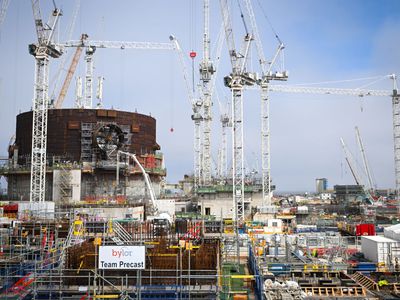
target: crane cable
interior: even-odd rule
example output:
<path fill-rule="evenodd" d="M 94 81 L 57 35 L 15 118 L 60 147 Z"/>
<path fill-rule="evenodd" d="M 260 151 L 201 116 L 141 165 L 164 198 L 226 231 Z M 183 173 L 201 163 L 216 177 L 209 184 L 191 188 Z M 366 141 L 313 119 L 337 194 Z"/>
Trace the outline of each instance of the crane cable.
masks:
<path fill-rule="evenodd" d="M 240 4 L 239 0 L 237 0 L 237 2 L 240 12 L 240 14 L 245 30 L 247 36 L 249 34 L 248 29 L 244 16 L 243 11 Z"/>
<path fill-rule="evenodd" d="M 279 44 L 283 44 L 283 43 L 277 33 L 271 22 L 266 13 L 260 2 L 260 0 L 257 0 L 257 4 L 258 4 L 263 15 L 270 27 L 272 31 L 275 36 L 276 39 L 278 40 Z"/>

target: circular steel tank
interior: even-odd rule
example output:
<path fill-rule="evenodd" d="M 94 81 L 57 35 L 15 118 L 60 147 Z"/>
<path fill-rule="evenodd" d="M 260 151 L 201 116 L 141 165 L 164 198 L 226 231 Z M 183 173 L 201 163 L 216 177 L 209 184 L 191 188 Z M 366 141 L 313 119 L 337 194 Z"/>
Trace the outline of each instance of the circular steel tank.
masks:
<path fill-rule="evenodd" d="M 74 162 L 79 162 L 99 160 L 106 160 L 116 152 L 116 150 L 121 150 L 137 154 L 153 153 L 160 148 L 156 141 L 156 121 L 153 117 L 137 113 L 105 109 L 48 109 L 47 157 L 49 161 L 52 157 L 57 157 Z M 18 149 L 18 163 L 23 164 L 28 163 L 31 152 L 32 128 L 32 111 L 22 113 L 17 116 L 16 135 L 15 145 Z"/>

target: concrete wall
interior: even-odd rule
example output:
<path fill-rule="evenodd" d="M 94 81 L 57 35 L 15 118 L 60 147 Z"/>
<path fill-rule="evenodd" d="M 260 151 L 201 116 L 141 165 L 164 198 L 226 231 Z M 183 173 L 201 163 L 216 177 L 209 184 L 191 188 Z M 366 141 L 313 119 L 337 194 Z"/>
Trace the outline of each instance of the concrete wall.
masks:
<path fill-rule="evenodd" d="M 264 205 L 263 201 L 262 192 L 261 190 L 261 192 L 253 193 L 252 192 L 251 199 L 251 206 L 254 207 L 260 207 Z M 273 192 L 271 192 L 271 199 L 273 195 Z"/>
<path fill-rule="evenodd" d="M 219 218 L 222 216 L 222 218 L 232 218 L 233 216 L 232 210 L 233 204 L 232 194 L 228 193 L 215 193 L 217 194 L 203 195 L 205 196 L 198 199 L 198 205 L 201 209 L 201 213 L 205 215 L 209 212 L 210 215 L 213 215 Z M 244 198 L 245 206 L 245 215 L 247 216 L 251 214 L 252 207 L 256 207 L 261 205 L 262 201 L 262 193 L 246 193 Z"/>
<path fill-rule="evenodd" d="M 176 199 L 175 204 L 175 211 L 178 212 L 188 212 L 191 207 L 191 201 L 189 200 L 185 200 L 177 201 Z"/>
<path fill-rule="evenodd" d="M 158 199 L 160 200 L 156 200 L 156 204 L 160 213 L 166 212 L 172 219 L 175 215 L 175 199 Z"/>
<path fill-rule="evenodd" d="M 7 189 L 7 193 L 9 200 L 22 201 L 30 201 L 30 173 L 25 174 L 11 174 L 7 176 L 7 180 L 8 184 Z M 52 195 L 53 179 L 51 174 L 47 174 L 46 179 L 46 184 L 45 201 L 52 201 L 53 197 Z"/>
<path fill-rule="evenodd" d="M 117 219 L 132 218 L 140 220 L 143 220 L 144 212 L 144 206 L 139 206 L 137 207 L 100 207 L 80 208 L 76 208 L 75 211 L 85 215 L 88 215 L 95 218 L 99 220 L 108 219 Z"/>
<path fill-rule="evenodd" d="M 232 198 L 226 198 L 222 199 L 199 199 L 198 205 L 201 207 L 201 214 L 205 215 L 208 214 L 216 216 L 218 218 L 232 218 L 233 216 L 232 210 L 233 204 Z"/>
<path fill-rule="evenodd" d="M 128 185 L 126 189 L 126 193 L 128 197 L 130 196 L 135 198 L 140 197 L 144 197 L 145 195 L 150 196 L 149 191 L 148 191 L 144 180 L 142 179 L 140 180 L 132 180 L 128 181 Z M 157 198 L 160 196 L 160 192 L 161 188 L 160 189 L 160 184 L 155 182 L 152 182 L 152 187 L 155 194 Z"/>
<path fill-rule="evenodd" d="M 108 174 L 99 174 L 95 175 L 87 174 L 83 174 L 82 179 L 81 197 L 83 200 L 88 196 L 114 196 L 116 191 L 116 178 L 114 173 L 110 173 Z M 142 176 L 138 176 L 133 179 L 126 181 L 127 185 L 125 190 L 125 177 L 120 178 L 121 182 L 120 184 L 121 188 L 118 190 L 118 194 L 124 195 L 126 191 L 126 196 L 129 198 L 137 199 L 150 197 L 150 193 L 147 189 L 145 182 Z M 152 187 L 157 199 L 160 195 L 161 189 L 161 183 L 157 181 L 152 181 Z"/>

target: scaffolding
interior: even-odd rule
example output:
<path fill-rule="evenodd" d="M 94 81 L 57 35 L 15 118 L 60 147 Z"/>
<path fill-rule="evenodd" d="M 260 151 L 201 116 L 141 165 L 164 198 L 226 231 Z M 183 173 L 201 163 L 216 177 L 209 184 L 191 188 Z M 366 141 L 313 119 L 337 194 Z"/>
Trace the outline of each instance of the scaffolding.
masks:
<path fill-rule="evenodd" d="M 188 221 L 186 231 L 179 232 L 170 228 L 170 224 L 160 224 L 157 220 L 145 221 L 107 219 L 97 220 L 88 216 L 78 216 L 72 211 L 65 211 L 60 215 L 69 215 L 69 219 L 58 219 L 54 221 L 37 221 L 15 222 L 14 226 L 0 231 L 1 250 L 0 263 L 0 297 L 6 299 L 23 299 L 27 297 L 38 299 L 83 299 L 91 297 L 100 298 L 135 299 L 177 299 L 181 298 L 204 299 L 214 299 L 219 292 L 218 277 L 220 254 L 219 240 L 203 238 L 201 229 L 203 224 L 199 221 Z M 144 245 L 146 250 L 146 270 L 104 270 L 97 267 L 99 247 L 105 245 Z"/>

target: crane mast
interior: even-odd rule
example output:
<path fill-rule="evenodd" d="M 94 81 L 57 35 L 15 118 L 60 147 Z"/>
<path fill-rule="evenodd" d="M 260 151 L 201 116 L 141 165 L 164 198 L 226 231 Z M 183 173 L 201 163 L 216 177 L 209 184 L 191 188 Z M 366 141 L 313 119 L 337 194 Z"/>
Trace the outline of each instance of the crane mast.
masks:
<path fill-rule="evenodd" d="M 35 68 L 33 107 L 32 111 L 33 115 L 32 124 L 32 141 L 31 164 L 30 201 L 31 202 L 45 202 L 46 175 L 46 157 L 47 135 L 47 120 L 49 101 L 48 91 L 49 83 L 49 62 L 50 58 L 58 58 L 62 53 L 51 41 L 58 21 L 61 14 L 61 10 L 55 8 L 46 27 L 43 23 L 40 12 L 39 0 L 32 0 L 32 7 L 38 40 L 38 43 L 29 45 L 29 53 L 34 56 L 36 61 Z"/>
<path fill-rule="evenodd" d="M 393 75 L 393 87 L 392 102 L 393 124 L 394 148 L 395 173 L 395 181 L 396 193 L 398 209 L 398 213 L 400 213 L 400 96 L 398 92 L 395 75 Z"/>
<path fill-rule="evenodd" d="M 229 116 L 225 108 L 222 107 L 222 105 L 217 96 L 217 98 L 220 110 L 221 134 L 221 147 L 218 152 L 217 176 L 220 180 L 224 181 L 227 176 L 227 144 L 226 127 L 230 127 L 231 125 Z M 215 73 L 211 80 L 211 88 L 210 88 L 212 95 L 214 90 L 216 78 L 216 73 L 218 72 L 221 54 L 223 44 L 224 40 L 224 27 L 222 23 L 218 36 L 216 45 L 215 66 Z"/>
<path fill-rule="evenodd" d="M 59 83 L 60 83 L 62 71 L 64 70 L 67 59 L 67 55 L 63 55 L 56 74 L 50 99 L 52 101 L 56 98 L 55 95 L 58 88 Z M 66 32 L 66 36 L 67 40 L 71 40 L 73 33 L 76 21 L 80 8 L 80 0 L 75 0 L 75 6 L 72 15 L 71 21 L 67 28 Z M 60 91 L 60 95 L 64 87 L 64 85 L 63 86 Z M 60 97 L 59 95 L 58 98 L 56 102 L 57 102 Z M 64 82 L 65 85 L 65 83 L 67 79 L 65 79 Z M 60 108 L 62 104 L 62 100 L 61 103 Z M 68 78 L 68 74 L 67 72 L 67 76 Z M 71 65 L 72 67 L 72 62 Z"/>
<path fill-rule="evenodd" d="M 93 56 L 96 50 L 96 46 L 88 46 L 85 53 L 86 71 L 84 83 L 84 96 L 83 101 L 80 106 L 80 108 L 92 109 L 93 89 L 93 68 L 94 70 Z"/>
<path fill-rule="evenodd" d="M 220 0 L 220 3 L 224 26 L 226 40 L 228 48 L 232 69 L 232 71 L 230 75 L 224 78 L 224 84 L 231 89 L 232 105 L 232 137 L 233 167 L 232 177 L 233 193 L 233 218 L 236 224 L 236 231 L 238 231 L 238 222 L 244 222 L 244 185 L 243 132 L 243 100 L 242 96 L 243 90 L 242 65 L 244 65 L 244 55 L 239 55 L 236 50 L 234 39 L 231 19 L 227 0 Z M 247 34 L 245 44 L 250 45 L 251 38 Z"/>
<path fill-rule="evenodd" d="M 183 74 L 184 81 L 187 92 L 188 98 L 192 108 L 193 113 L 191 117 L 194 123 L 194 180 L 194 191 L 196 192 L 200 184 L 201 174 L 201 136 L 201 123 L 203 119 L 201 110 L 202 106 L 202 102 L 200 99 L 196 99 L 193 91 L 190 86 L 188 74 L 182 50 L 176 37 L 170 35 L 170 41 L 174 44 L 174 48 L 178 53 L 179 59 L 181 66 Z"/>
<path fill-rule="evenodd" d="M 232 101 L 232 153 L 232 175 L 233 197 L 233 215 L 236 243 L 235 242 L 237 261 L 238 266 L 240 263 L 239 228 L 239 224 L 243 223 L 245 218 L 244 195 L 244 154 L 243 131 L 243 92 L 244 86 L 251 86 L 255 84 L 257 80 L 256 74 L 245 71 L 246 62 L 248 55 L 253 35 L 246 33 L 240 52 L 236 52 L 231 19 L 227 0 L 220 0 L 220 4 L 224 26 L 225 35 L 231 63 L 232 71 L 229 75 L 224 78 L 224 82 L 225 86 L 229 87 L 231 91 Z"/>
<path fill-rule="evenodd" d="M 104 41 L 88 40 L 86 35 L 86 38 L 81 38 L 81 40 L 73 40 L 67 41 L 63 43 L 57 44 L 62 48 L 70 47 L 81 48 L 85 48 L 85 54 L 86 70 L 84 84 L 84 90 L 83 97 L 77 97 L 77 101 L 75 103 L 76 107 L 83 108 L 92 108 L 93 103 L 93 72 L 94 66 L 93 57 L 96 50 L 100 48 L 111 48 L 124 50 L 125 49 L 160 50 L 177 50 L 173 43 L 140 42 L 118 41 Z"/>
<path fill-rule="evenodd" d="M 258 83 L 261 89 L 261 156 L 262 178 L 263 208 L 270 208 L 272 204 L 271 199 L 272 194 L 271 185 L 270 151 L 270 114 L 269 109 L 270 105 L 268 91 L 268 87 L 270 80 L 288 80 L 287 72 L 278 73 L 272 73 L 271 70 L 279 54 L 284 48 L 283 44 L 281 42 L 273 59 L 269 64 L 265 57 L 263 48 L 257 25 L 253 8 L 250 0 L 244 0 L 248 17 L 249 18 L 252 31 L 254 38 L 262 74 L 262 78 Z"/>
<path fill-rule="evenodd" d="M 222 127 L 221 132 L 221 145 L 219 161 L 219 177 L 221 180 L 227 177 L 227 139 L 226 128 L 230 126 L 230 120 L 228 114 L 222 114 L 220 118 L 221 123 Z"/>
<path fill-rule="evenodd" d="M 82 92 L 82 79 L 81 77 L 77 77 L 76 82 L 76 90 L 75 101 L 75 105 L 74 105 L 76 108 L 81 106 L 82 101 L 83 97 Z"/>
<path fill-rule="evenodd" d="M 96 97 L 98 100 L 97 108 L 103 108 L 103 87 L 104 77 L 102 76 L 98 76 L 98 82 L 97 86 Z"/>
<path fill-rule="evenodd" d="M 56 109 L 61 108 L 68 90 L 70 83 L 77 67 L 77 65 L 83 49 L 82 47 L 77 47 L 72 60 L 62 87 L 60 91 L 59 95 L 55 103 L 54 102 L 54 106 Z M 87 34 L 82 34 L 81 39 L 82 41 L 88 38 Z"/>
<path fill-rule="evenodd" d="M 202 85 L 203 130 L 203 136 L 202 134 L 203 142 L 202 153 L 200 154 L 202 158 L 202 185 L 208 186 L 212 184 L 211 173 L 211 132 L 212 110 L 211 112 L 212 103 L 211 96 L 212 76 L 215 71 L 214 67 L 210 59 L 210 49 L 209 26 L 209 0 L 204 0 L 204 23 L 203 46 L 203 59 L 200 65 L 200 77 Z"/>

